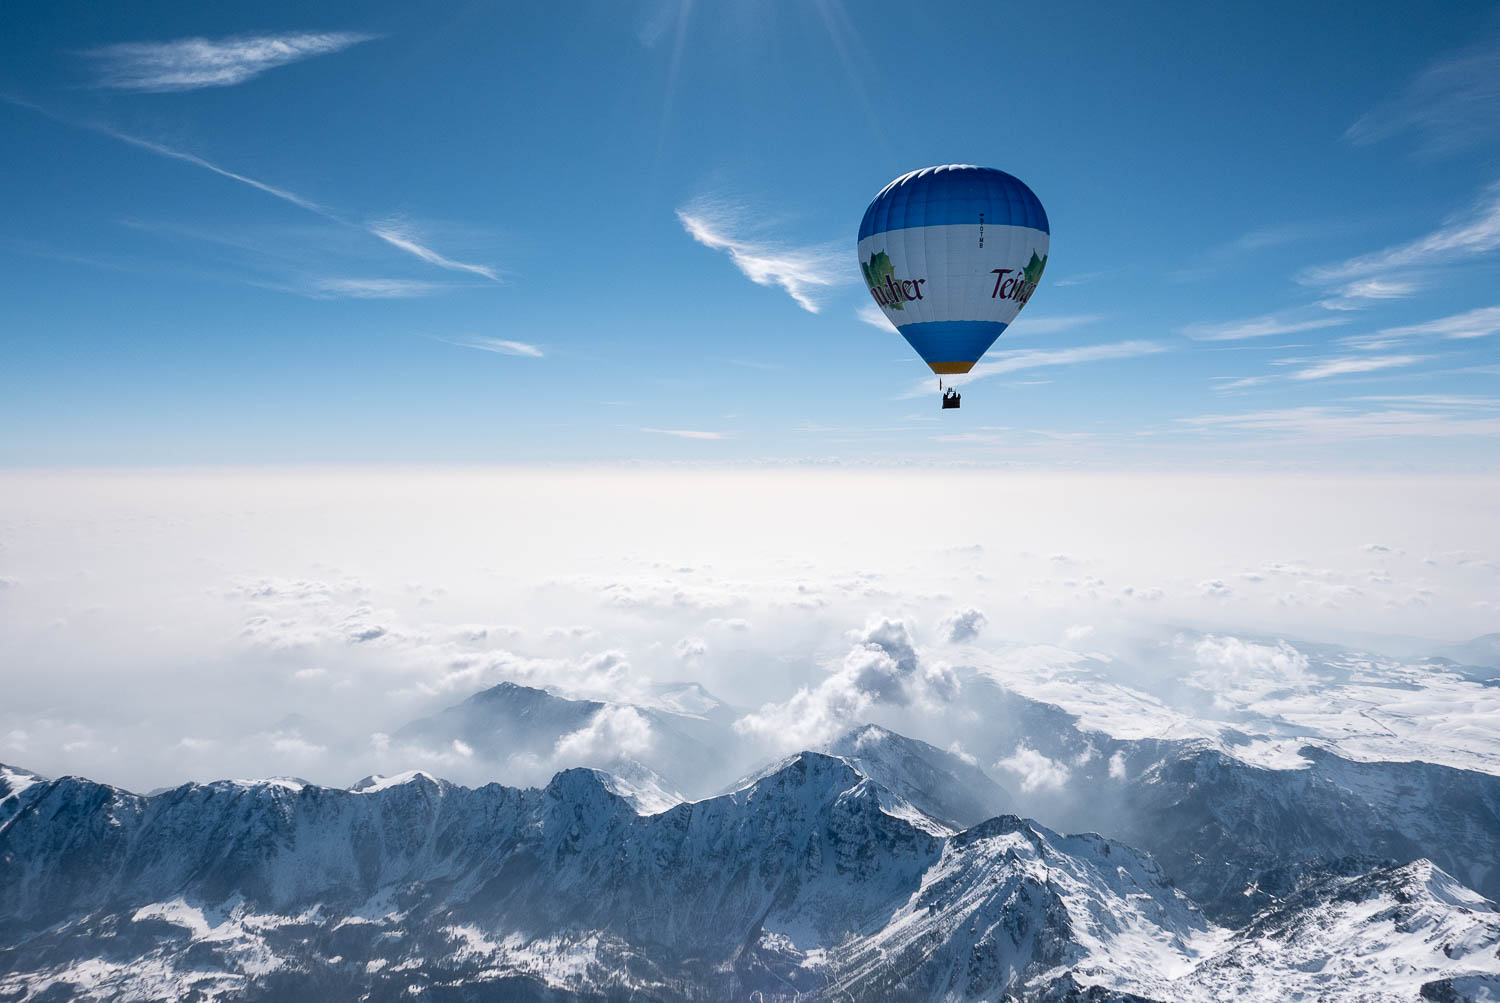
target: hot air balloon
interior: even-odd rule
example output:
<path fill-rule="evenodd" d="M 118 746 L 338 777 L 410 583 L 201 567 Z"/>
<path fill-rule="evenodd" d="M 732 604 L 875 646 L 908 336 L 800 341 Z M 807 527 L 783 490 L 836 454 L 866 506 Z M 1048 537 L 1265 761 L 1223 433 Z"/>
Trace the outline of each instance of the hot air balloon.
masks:
<path fill-rule="evenodd" d="M 860 228 L 857 249 L 860 266 L 871 295 L 887 317 L 935 373 L 941 376 L 967 373 L 1012 322 L 1036 289 L 1047 261 L 1051 233 L 1044 208 L 1027 184 L 998 169 L 965 165 L 929 167 L 903 175 L 885 186 L 866 209 Z M 943 408 L 959 407 L 959 396 L 951 386 L 942 397 Z"/>

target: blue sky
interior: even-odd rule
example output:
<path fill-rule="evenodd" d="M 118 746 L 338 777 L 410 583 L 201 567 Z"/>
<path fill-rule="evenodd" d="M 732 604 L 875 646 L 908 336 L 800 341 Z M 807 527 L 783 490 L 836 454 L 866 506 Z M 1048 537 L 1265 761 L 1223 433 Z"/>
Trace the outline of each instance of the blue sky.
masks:
<path fill-rule="evenodd" d="M 203 6 L 36 4 L 9 11 L 0 47 L 0 171 L 8 195 L 0 223 L 0 466 L 147 465 L 311 462 L 928 462 L 1080 467 L 1494 469 L 1500 416 L 1500 6 L 1452 2 L 1425 16 L 1408 5 L 1221 5 L 700 3 Z M 997 166 L 1026 179 L 1048 208 L 1054 241 L 1043 287 L 978 370 L 959 412 L 939 412 L 933 378 L 894 330 L 871 324 L 852 249 L 862 209 L 886 181 L 913 168 L 951 161 Z"/>

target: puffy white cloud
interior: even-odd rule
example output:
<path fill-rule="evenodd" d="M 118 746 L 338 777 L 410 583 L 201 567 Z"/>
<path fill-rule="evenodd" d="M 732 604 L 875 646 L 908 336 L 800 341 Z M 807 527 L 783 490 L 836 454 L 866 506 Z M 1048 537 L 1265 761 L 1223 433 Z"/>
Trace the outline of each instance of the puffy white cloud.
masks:
<path fill-rule="evenodd" d="M 970 607 L 953 611 L 940 622 L 939 628 L 947 641 L 956 644 L 972 640 L 978 636 L 982 629 L 989 621 L 985 614 L 977 608 Z"/>
<path fill-rule="evenodd" d="M 308 741 L 296 735 L 284 733 L 274 733 L 268 737 L 270 747 L 275 753 L 295 759 L 315 759 L 328 751 L 326 746 Z"/>
<path fill-rule="evenodd" d="M 735 722 L 739 733 L 762 737 L 777 744 L 809 747 L 827 740 L 866 717 L 876 706 L 906 707 L 914 703 L 939 704 L 954 700 L 960 687 L 956 674 L 946 664 L 923 665 L 904 621 L 875 616 L 863 628 L 848 635 L 854 643 L 837 670 L 815 687 L 802 687 L 785 703 L 769 704 Z"/>
<path fill-rule="evenodd" d="M 555 760 L 564 763 L 606 763 L 619 758 L 632 758 L 642 755 L 650 749 L 654 738 L 649 720 L 632 706 L 609 706 L 598 711 L 586 726 L 560 738 L 555 746 Z"/>
<path fill-rule="evenodd" d="M 1022 791 L 1029 793 L 1044 790 L 1058 789 L 1066 785 L 1070 777 L 1070 770 L 1068 766 L 1022 744 L 1018 744 L 1012 755 L 996 762 L 995 767 L 1015 775 L 1019 780 Z"/>
<path fill-rule="evenodd" d="M 958 740 L 954 740 L 947 748 L 948 752 L 965 763 L 971 766 L 978 766 L 978 761 L 977 757 L 967 752 Z"/>
<path fill-rule="evenodd" d="M 1207 635 L 1192 645 L 1192 652 L 1199 669 L 1189 677 L 1190 684 L 1214 694 L 1216 704 L 1227 708 L 1252 702 L 1281 690 L 1304 691 L 1316 680 L 1308 656 L 1281 639 L 1269 644 L 1246 641 L 1238 637 Z"/>
<path fill-rule="evenodd" d="M 598 631 L 586 625 L 571 625 L 564 627 L 548 627 L 543 634 L 544 638 L 549 641 L 580 640 L 588 640 L 598 637 Z"/>
<path fill-rule="evenodd" d="M 678 640 L 673 648 L 673 653 L 678 660 L 686 664 L 695 664 L 701 661 L 706 655 L 708 651 L 708 645 L 703 639 L 689 636 Z"/>
<path fill-rule="evenodd" d="M 1113 754 L 1109 760 L 1109 776 L 1113 779 L 1118 780 L 1122 780 L 1126 779 L 1126 772 L 1125 757 L 1122 750 Z"/>

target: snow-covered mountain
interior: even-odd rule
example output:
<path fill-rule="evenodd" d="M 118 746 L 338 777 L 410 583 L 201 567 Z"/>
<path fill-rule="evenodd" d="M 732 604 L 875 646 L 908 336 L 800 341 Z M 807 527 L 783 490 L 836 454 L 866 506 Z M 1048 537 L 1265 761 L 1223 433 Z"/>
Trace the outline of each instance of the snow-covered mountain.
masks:
<path fill-rule="evenodd" d="M 1345 869 L 1340 858 L 1405 863 L 1427 858 L 1486 896 L 1500 896 L 1500 777 L 1423 763 L 1358 763 L 1309 746 L 1300 751 L 1310 765 L 1296 770 L 1271 770 L 1249 765 L 1215 750 L 1183 751 L 1157 762 L 1124 786 L 1120 811 L 1110 813 L 1111 830 L 1154 853 L 1178 883 L 1222 920 L 1237 921 L 1275 903 L 1310 875 L 1328 868 Z"/>
<path fill-rule="evenodd" d="M 1209 963 L 1199 966 L 1189 980 L 1205 1000 L 1265 997 L 1270 989 L 1281 999 L 1320 999 L 1335 993 L 1372 1003 L 1425 999 L 1483 999 L 1478 990 L 1486 984 L 1500 986 L 1495 969 L 1500 940 L 1500 921 L 1493 904 L 1425 860 L 1351 877 L 1330 876 L 1289 896 L 1234 935 Z M 1446 969 L 1443 979 L 1433 979 L 1433 965 Z"/>
<path fill-rule="evenodd" d="M 981 769 L 951 753 L 875 725 L 866 725 L 850 730 L 821 748 L 820 752 L 843 760 L 856 770 L 954 831 L 1013 810 L 1014 798 Z M 798 757 L 792 757 L 763 768 L 729 786 L 728 790 L 737 790 L 777 771 Z"/>
<path fill-rule="evenodd" d="M 715 789 L 735 773 L 731 758 L 737 741 L 730 726 L 734 712 L 697 684 L 677 684 L 659 688 L 654 705 L 604 702 L 563 697 L 542 689 L 506 682 L 484 690 L 433 715 L 410 722 L 392 735 L 394 745 L 434 749 L 453 748 L 455 741 L 471 755 L 500 767 L 517 762 L 600 768 L 620 775 L 649 774 L 651 785 L 675 800 L 682 800 L 679 791 L 702 794 Z"/>
<path fill-rule="evenodd" d="M 1122 739 L 1091 729 L 1061 707 L 1015 693 L 982 674 L 964 676 L 965 714 L 952 715 L 950 729 L 965 757 L 872 725 L 853 729 L 822 748 L 954 830 L 1004 812 L 1021 813 L 1062 829 L 1108 832 L 1152 853 L 1168 875 L 1219 922 L 1240 924 L 1311 879 L 1357 867 L 1429 859 L 1491 899 L 1500 893 L 1500 776 L 1419 762 L 1357 762 L 1315 745 L 1289 749 L 1282 768 L 1239 757 L 1236 738 Z M 763 768 L 728 786 L 707 781 L 741 765 L 742 751 L 730 726 L 734 712 L 698 686 L 668 683 L 653 694 L 658 706 L 608 704 L 564 698 L 540 689 L 504 683 L 398 732 L 395 738 L 438 745 L 457 740 L 494 761 L 519 752 L 546 759 L 566 736 L 589 732 L 612 708 L 642 715 L 652 741 L 633 755 L 607 751 L 609 742 L 594 743 L 558 766 L 586 765 L 618 776 L 617 790 L 645 811 L 661 811 L 688 795 L 742 787 L 768 772 Z"/>
<path fill-rule="evenodd" d="M 732 793 L 643 815 L 613 777 L 585 768 L 561 772 L 543 789 L 455 786 L 421 773 L 368 779 L 345 791 L 285 781 L 191 784 L 148 797 L 75 778 L 46 780 L 9 768 L 0 773 L 0 998 L 390 999 L 974 999 L 1044 1001 L 1287 999 L 1299 992 L 1330 1000 L 1415 999 L 1420 991 L 1462 993 L 1499 975 L 1500 918 L 1490 903 L 1429 862 L 1308 880 L 1238 931 L 1218 926 L 1166 878 L 1153 859 L 1110 837 L 1067 836 L 1009 814 L 956 831 L 857 768 L 858 758 L 804 752 Z M 921 763 L 896 777 L 918 792 L 930 755 L 917 742 Z M 899 750 L 907 740 L 886 731 L 875 745 Z M 905 760 L 863 757 L 871 773 Z"/>
<path fill-rule="evenodd" d="M 1462 665 L 1487 668 L 1491 670 L 1487 678 L 1493 679 L 1500 678 L 1500 633 L 1490 633 L 1462 643 L 1438 648 L 1434 654 L 1451 660 Z"/>
<path fill-rule="evenodd" d="M 1241 923 L 1317 875 L 1346 871 L 1351 858 L 1361 867 L 1429 859 L 1491 899 L 1500 894 L 1500 776 L 1421 762 L 1354 761 L 1317 745 L 1294 746 L 1280 769 L 1238 757 L 1234 739 L 1121 739 L 1084 727 L 1078 717 L 1056 706 L 1022 696 L 979 676 L 964 681 L 965 702 L 980 718 L 979 726 L 955 725 L 963 744 L 1003 780 L 1020 780 L 1012 795 L 1013 809 L 1064 829 L 1106 831 L 1152 853 L 1169 876 L 1220 922 Z"/>

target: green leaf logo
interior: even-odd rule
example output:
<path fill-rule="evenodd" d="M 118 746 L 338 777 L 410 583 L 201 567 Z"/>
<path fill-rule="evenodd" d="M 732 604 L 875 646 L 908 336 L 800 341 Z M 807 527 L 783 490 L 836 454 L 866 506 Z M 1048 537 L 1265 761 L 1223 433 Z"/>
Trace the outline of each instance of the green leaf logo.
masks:
<path fill-rule="evenodd" d="M 1033 250 L 1030 260 L 1023 270 L 1025 281 L 1030 285 L 1034 285 L 1039 282 L 1046 265 L 1047 256 L 1039 258 Z"/>
<path fill-rule="evenodd" d="M 885 288 L 887 278 L 894 280 L 893 266 L 887 253 L 882 250 L 871 255 L 869 261 L 861 263 L 861 268 L 868 287 L 872 292 Z M 883 297 L 878 297 L 890 309 L 903 310 L 905 305 L 898 299 L 892 303 Z"/>

